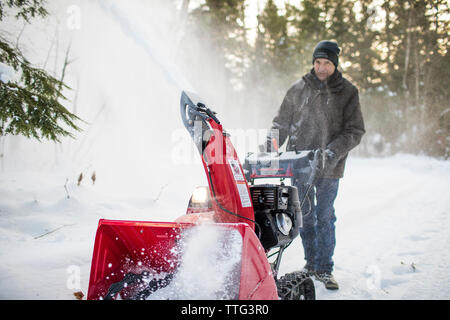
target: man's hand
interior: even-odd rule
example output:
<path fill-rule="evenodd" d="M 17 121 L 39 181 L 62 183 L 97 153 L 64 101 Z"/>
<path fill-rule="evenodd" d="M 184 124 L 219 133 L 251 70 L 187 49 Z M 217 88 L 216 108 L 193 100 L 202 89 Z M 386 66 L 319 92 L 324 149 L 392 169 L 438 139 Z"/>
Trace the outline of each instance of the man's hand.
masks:
<path fill-rule="evenodd" d="M 327 169 L 332 169 L 336 167 L 338 160 L 336 153 L 329 149 L 325 149 L 327 150 L 324 150 L 324 168 Z"/>
<path fill-rule="evenodd" d="M 259 152 L 262 153 L 278 152 L 279 150 L 278 144 L 276 139 L 274 138 L 268 138 L 266 144 L 259 145 L 258 148 Z"/>

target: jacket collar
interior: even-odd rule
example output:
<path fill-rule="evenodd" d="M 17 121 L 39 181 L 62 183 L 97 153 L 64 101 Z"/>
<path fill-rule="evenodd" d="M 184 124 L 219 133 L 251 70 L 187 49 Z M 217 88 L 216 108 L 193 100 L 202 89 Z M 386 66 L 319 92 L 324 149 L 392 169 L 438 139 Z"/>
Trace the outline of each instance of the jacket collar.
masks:
<path fill-rule="evenodd" d="M 325 81 L 320 81 L 317 77 L 313 67 L 310 72 L 306 74 L 303 78 L 307 85 L 314 89 L 322 92 L 326 92 L 328 91 L 333 93 L 337 93 L 342 91 L 344 85 L 343 80 L 342 73 L 336 69 L 334 73 Z"/>

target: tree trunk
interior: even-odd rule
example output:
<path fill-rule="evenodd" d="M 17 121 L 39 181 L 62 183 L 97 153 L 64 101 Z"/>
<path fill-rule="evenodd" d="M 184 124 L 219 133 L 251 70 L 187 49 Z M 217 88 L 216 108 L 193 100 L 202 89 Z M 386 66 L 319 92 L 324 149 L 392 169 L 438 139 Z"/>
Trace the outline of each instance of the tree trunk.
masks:
<path fill-rule="evenodd" d="M 405 129 L 408 140 L 410 137 L 410 132 L 409 106 L 410 91 L 408 85 L 407 81 L 410 56 L 411 46 L 411 39 L 412 17 L 412 7 L 409 1 L 408 23 L 406 31 L 406 44 L 405 53 L 404 72 L 402 81 L 402 85 L 404 92 L 404 111 Z"/>
<path fill-rule="evenodd" d="M 407 100 L 409 97 L 409 90 L 407 82 L 408 70 L 410 57 L 411 43 L 411 38 L 412 16 L 412 9 L 410 6 L 409 10 L 408 19 L 408 23 L 406 31 L 406 43 L 405 54 L 404 71 L 402 83 L 403 88 L 405 91 L 405 99 Z"/>

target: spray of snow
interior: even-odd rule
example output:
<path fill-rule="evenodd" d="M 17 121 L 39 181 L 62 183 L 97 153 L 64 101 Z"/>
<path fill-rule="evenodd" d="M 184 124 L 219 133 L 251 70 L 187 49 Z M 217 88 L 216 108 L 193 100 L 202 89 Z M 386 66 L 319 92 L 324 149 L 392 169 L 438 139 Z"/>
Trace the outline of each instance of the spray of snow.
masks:
<path fill-rule="evenodd" d="M 20 47 L 32 64 L 46 69 L 59 80 L 66 51 L 71 62 L 67 67 L 64 81 L 71 89 L 64 92 L 69 101 L 61 101 L 67 109 L 86 121 L 77 123 L 84 130 L 75 134 L 77 139 L 63 138 L 61 144 L 45 141 L 41 143 L 18 136 L 9 135 L 0 138 L 0 168 L 7 172 L 61 172 L 71 182 L 76 181 L 81 172 L 86 178 L 96 172 L 97 182 L 108 184 L 111 190 L 120 195 L 135 195 L 140 193 L 148 197 L 156 197 L 161 193 L 159 200 L 166 201 L 169 194 L 173 204 L 175 198 L 183 202 L 183 207 L 176 215 L 185 210 L 185 204 L 195 186 L 204 184 L 205 178 L 197 158 L 189 164 L 172 161 L 182 156 L 173 151 L 181 137 L 174 136 L 174 132 L 185 131 L 179 118 L 179 101 L 181 90 L 193 90 L 185 77 L 192 76 L 195 72 L 180 71 L 175 59 L 169 52 L 180 52 L 175 46 L 174 37 L 179 37 L 183 28 L 178 28 L 176 7 L 163 0 L 146 1 L 138 0 L 129 2 L 117 1 L 62 0 L 48 2 L 49 17 L 45 19 L 36 19 L 31 26 L 27 25 L 21 34 Z M 11 17 L 0 22 L 0 29 L 9 31 L 12 41 L 21 32 L 23 25 Z M 10 81 L 13 75 L 11 68 L 6 65 L 0 65 L 1 81 Z M 181 175 L 187 179 L 178 179 Z"/>
<path fill-rule="evenodd" d="M 178 271 L 175 275 L 170 285 L 157 291 L 148 297 L 148 299 L 215 299 L 219 300 L 226 299 L 236 299 L 238 295 L 242 242 L 242 235 L 236 230 L 232 229 L 210 224 L 205 224 L 187 230 L 183 235 L 178 247 L 173 250 L 181 251 L 181 262 Z"/>

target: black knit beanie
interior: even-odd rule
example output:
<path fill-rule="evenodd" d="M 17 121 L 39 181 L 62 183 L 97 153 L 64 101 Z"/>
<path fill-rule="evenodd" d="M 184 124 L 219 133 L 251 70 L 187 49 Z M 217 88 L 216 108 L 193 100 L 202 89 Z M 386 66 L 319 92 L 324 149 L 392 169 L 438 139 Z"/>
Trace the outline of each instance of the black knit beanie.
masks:
<path fill-rule="evenodd" d="M 336 42 L 327 40 L 323 40 L 318 43 L 315 48 L 313 54 L 313 63 L 314 65 L 314 61 L 318 58 L 324 58 L 329 60 L 337 67 L 339 63 L 339 55 L 341 50 Z"/>

